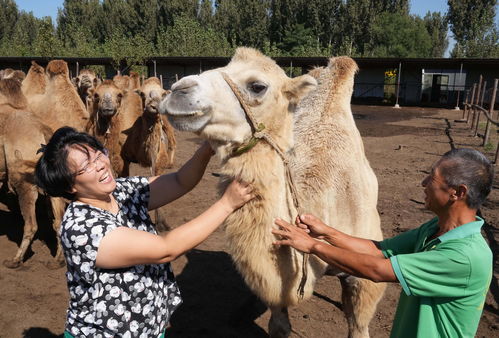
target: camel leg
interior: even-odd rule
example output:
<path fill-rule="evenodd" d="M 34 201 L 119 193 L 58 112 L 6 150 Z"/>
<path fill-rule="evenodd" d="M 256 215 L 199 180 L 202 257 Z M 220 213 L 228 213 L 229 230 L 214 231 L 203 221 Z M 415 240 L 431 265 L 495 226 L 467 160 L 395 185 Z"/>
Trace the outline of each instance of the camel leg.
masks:
<path fill-rule="evenodd" d="M 15 190 L 17 194 L 21 212 L 24 222 L 24 230 L 21 244 L 16 254 L 12 260 L 6 260 L 2 263 L 8 268 L 16 268 L 21 265 L 27 250 L 31 243 L 38 229 L 38 226 L 36 220 L 35 206 L 38 195 L 37 188 L 33 185 L 26 182 L 21 182 Z"/>
<path fill-rule="evenodd" d="M 349 333 L 348 338 L 365 338 L 369 337 L 369 324 L 375 312 L 377 305 L 383 294 L 387 284 L 382 283 L 378 284 L 368 280 L 347 275 L 339 278 L 342 286 L 342 297 L 343 309 L 348 323 Z"/>
<path fill-rule="evenodd" d="M 288 311 L 287 307 L 270 307 L 271 312 L 271 316 L 269 322 L 268 328 L 269 336 L 272 338 L 285 338 L 290 336 L 291 330 L 291 325 L 289 320 Z"/>
<path fill-rule="evenodd" d="M 167 141 L 167 164 L 166 168 L 171 168 L 173 167 L 176 148 L 176 140 L 173 127 L 171 125 L 168 121 L 167 118 L 162 116 L 163 122 L 162 127 L 163 131 L 166 135 Z"/>
<path fill-rule="evenodd" d="M 47 267 L 50 269 L 57 269 L 63 267 L 65 264 L 65 260 L 63 254 L 59 232 L 60 227 L 65 210 L 66 205 L 65 201 L 61 198 L 50 198 L 51 206 L 54 219 L 53 220 L 52 226 L 56 235 L 57 243 L 57 249 L 56 254 L 53 261 L 47 262 Z"/>

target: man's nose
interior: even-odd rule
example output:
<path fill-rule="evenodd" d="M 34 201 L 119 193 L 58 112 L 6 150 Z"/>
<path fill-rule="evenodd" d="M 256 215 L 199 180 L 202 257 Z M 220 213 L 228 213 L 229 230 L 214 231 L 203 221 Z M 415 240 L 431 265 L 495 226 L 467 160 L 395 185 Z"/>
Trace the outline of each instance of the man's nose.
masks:
<path fill-rule="evenodd" d="M 428 184 L 430 177 L 429 175 L 425 177 L 421 183 L 422 186 L 425 187 L 426 187 L 427 183 Z"/>

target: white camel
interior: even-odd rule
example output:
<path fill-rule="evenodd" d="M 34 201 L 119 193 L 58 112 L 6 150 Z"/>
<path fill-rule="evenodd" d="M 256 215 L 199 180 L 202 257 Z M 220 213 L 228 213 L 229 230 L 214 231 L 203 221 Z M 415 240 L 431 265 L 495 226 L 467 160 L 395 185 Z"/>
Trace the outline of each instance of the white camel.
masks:
<path fill-rule="evenodd" d="M 313 256 L 307 257 L 288 247 L 275 248 L 272 244 L 275 238 L 271 231 L 276 217 L 292 222 L 298 213 L 304 211 L 316 214 L 328 224 L 355 236 L 381 239 L 380 221 L 376 208 L 378 186 L 376 178 L 365 156 L 362 141 L 353 119 L 350 106 L 354 75 L 357 69 L 355 62 L 348 58 L 333 58 L 326 69 L 317 69 L 310 75 L 288 78 L 285 73 L 273 60 L 250 48 L 239 48 L 227 66 L 182 79 L 172 86 L 172 93 L 161 102 L 160 111 L 167 114 L 173 126 L 180 130 L 191 131 L 208 140 L 222 160 L 220 189 L 224 188 L 229 180 L 238 176 L 253 184 L 258 196 L 227 218 L 225 227 L 229 252 L 248 286 L 270 307 L 272 313 L 269 324 L 269 334 L 273 337 L 288 337 L 291 330 L 287 308 L 311 296 L 315 282 L 327 269 L 326 264 Z M 346 315 L 350 337 L 369 337 L 368 325 L 386 286 L 350 276 L 341 275 L 343 309 Z"/>

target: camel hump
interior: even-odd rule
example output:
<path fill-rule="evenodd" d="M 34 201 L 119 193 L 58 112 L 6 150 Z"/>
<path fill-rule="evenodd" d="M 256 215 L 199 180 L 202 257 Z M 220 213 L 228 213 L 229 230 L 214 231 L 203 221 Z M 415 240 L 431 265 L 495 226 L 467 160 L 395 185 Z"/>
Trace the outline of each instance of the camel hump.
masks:
<path fill-rule="evenodd" d="M 159 78 L 155 77 L 150 77 L 144 81 L 143 86 L 150 84 L 156 84 L 160 86 L 161 86 L 161 84 Z"/>
<path fill-rule="evenodd" d="M 336 57 L 330 58 L 328 64 L 328 68 L 332 71 L 336 73 L 334 74 L 338 77 L 337 82 L 341 82 L 348 79 L 353 77 L 359 69 L 356 63 L 352 58 L 344 56 L 339 56 L 341 57 Z"/>
<path fill-rule="evenodd" d="M 40 73 L 44 73 L 45 71 L 43 67 L 39 65 L 36 61 L 32 60 L 30 70 Z"/>
<path fill-rule="evenodd" d="M 13 78 L 8 78 L 0 80 L 0 95 L 4 95 L 7 99 L 10 105 L 17 109 L 23 109 L 27 107 L 27 102 L 26 98 L 22 92 L 21 87 L 21 83 L 17 80 Z"/>
<path fill-rule="evenodd" d="M 67 64 L 65 61 L 61 60 L 53 60 L 48 63 L 46 70 L 47 72 L 51 77 L 56 75 L 63 74 L 67 74 L 69 73 Z"/>

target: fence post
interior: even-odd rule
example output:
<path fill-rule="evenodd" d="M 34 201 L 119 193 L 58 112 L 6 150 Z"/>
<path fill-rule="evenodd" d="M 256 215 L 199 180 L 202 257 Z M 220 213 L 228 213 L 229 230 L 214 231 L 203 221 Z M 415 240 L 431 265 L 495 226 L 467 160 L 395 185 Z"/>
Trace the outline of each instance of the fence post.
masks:
<path fill-rule="evenodd" d="M 469 123 L 470 116 L 471 114 L 472 106 L 474 102 L 474 100 L 476 89 L 476 83 L 474 83 L 472 87 L 472 93 L 470 102 L 470 106 L 468 110 L 468 114 L 466 118 L 466 123 Z"/>
<path fill-rule="evenodd" d="M 456 105 L 455 110 L 459 110 L 460 109 L 459 107 L 460 91 L 462 90 L 458 90 L 457 97 Z M 461 83 L 461 78 L 463 66 L 463 65 L 462 61 L 460 65 L 459 82 L 459 86 Z M 454 90 L 455 88 L 455 76 L 454 78 Z M 464 114 L 463 117 L 464 119 Z"/>
<path fill-rule="evenodd" d="M 464 103 L 463 113 L 462 120 L 466 119 L 465 118 L 468 107 L 467 107 L 469 96 L 469 90 L 467 90 L 466 93 L 466 95 Z"/>
<path fill-rule="evenodd" d="M 489 114 L 492 119 L 492 115 L 493 113 L 498 83 L 499 79 L 495 79 L 494 83 L 493 92 L 491 98 L 489 109 Z M 487 123 L 482 146 L 485 146 L 488 142 L 488 140 L 490 132 L 490 126 L 491 124 L 489 119 L 487 117 Z"/>
<path fill-rule="evenodd" d="M 479 79 L 478 88 L 475 97 L 475 102 L 471 103 L 473 104 L 477 104 L 478 105 L 480 97 L 482 85 L 482 81 L 483 79 L 482 75 L 480 75 Z M 475 107 L 472 107 L 473 111 L 472 122 L 470 129 L 473 130 L 476 117 L 476 111 Z"/>
<path fill-rule="evenodd" d="M 483 103 L 486 90 L 487 81 L 484 81 L 483 84 L 482 91 L 479 103 L 479 106 L 483 108 Z M 478 134 L 479 123 L 481 114 L 481 110 L 477 110 L 476 119 L 475 129 L 474 136 L 476 137 Z"/>

